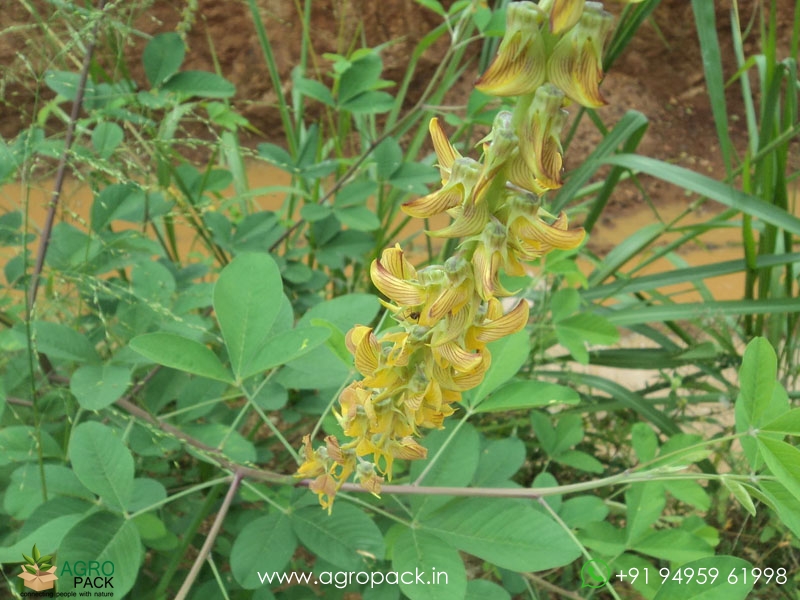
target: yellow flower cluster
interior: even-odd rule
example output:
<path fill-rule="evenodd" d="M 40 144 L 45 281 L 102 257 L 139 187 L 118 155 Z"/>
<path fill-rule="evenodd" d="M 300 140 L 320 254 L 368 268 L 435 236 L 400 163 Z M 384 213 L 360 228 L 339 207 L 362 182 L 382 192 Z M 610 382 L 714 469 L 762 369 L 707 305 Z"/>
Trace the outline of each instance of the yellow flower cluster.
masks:
<path fill-rule="evenodd" d="M 427 450 L 417 441 L 422 429 L 441 428 L 464 392 L 480 384 L 492 360 L 487 344 L 525 328 L 529 307 L 524 300 L 505 313 L 499 297 L 513 295 L 500 284 L 499 274 L 525 275 L 523 263 L 557 249 L 574 249 L 584 241 L 583 229 L 569 229 L 565 214 L 553 217 L 540 208 L 539 195 L 561 185 L 562 155 L 560 133 L 565 121 L 564 105 L 567 97 L 590 107 L 599 103 L 600 55 L 611 19 L 596 3 L 571 0 L 543 0 L 538 4 L 518 1 L 508 6 L 507 31 L 494 62 L 476 84 L 481 91 L 498 96 L 521 95 L 513 112 L 500 111 L 489 134 L 481 143 L 481 161 L 462 156 L 452 145 L 436 118 L 429 127 L 443 186 L 427 196 L 410 201 L 401 208 L 411 216 L 425 218 L 447 212 L 453 222 L 442 230 L 426 232 L 432 237 L 463 238 L 457 252 L 443 264 L 416 270 L 398 246 L 386 249 L 371 265 L 370 274 L 375 287 L 389 299 L 382 302 L 397 324 L 379 337 L 369 326 L 355 326 L 345 339 L 362 379 L 353 382 L 341 393 L 336 417 L 349 441 L 341 446 L 334 436 L 327 436 L 325 445 L 314 450 L 308 435 L 303 440 L 304 461 L 296 476 L 313 479 L 309 488 L 319 495 L 322 506 L 329 509 L 340 486 L 352 475 L 366 489 L 377 494 L 385 477 L 391 478 L 394 459 L 425 459 Z M 564 69 L 571 70 L 566 81 Z"/>

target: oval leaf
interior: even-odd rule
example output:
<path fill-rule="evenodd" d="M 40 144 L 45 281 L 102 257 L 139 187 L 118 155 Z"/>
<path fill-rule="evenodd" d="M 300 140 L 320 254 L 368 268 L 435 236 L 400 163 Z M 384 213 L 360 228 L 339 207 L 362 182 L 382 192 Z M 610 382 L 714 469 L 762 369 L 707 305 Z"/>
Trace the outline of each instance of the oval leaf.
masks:
<path fill-rule="evenodd" d="M 130 384 L 131 378 L 131 370 L 126 367 L 105 365 L 101 366 L 82 366 L 75 371 L 70 380 L 70 390 L 83 408 L 90 410 L 99 410 L 112 404 L 123 395 Z"/>
<path fill-rule="evenodd" d="M 282 571 L 291 558 L 297 545 L 297 541 L 291 527 L 289 519 L 283 514 L 272 514 L 257 519 L 248 524 L 237 537 L 232 548 L 230 558 L 231 572 L 238 583 L 246 589 L 258 589 L 263 585 L 262 578 L 273 573 Z"/>
<path fill-rule="evenodd" d="M 238 256 L 224 268 L 214 288 L 213 303 L 215 312 L 227 347 L 233 370 L 237 377 L 241 377 L 246 366 L 262 348 L 280 310 L 283 296 L 280 272 L 274 260 L 267 254 L 246 253 Z"/>
<path fill-rule="evenodd" d="M 405 579 L 400 579 L 399 589 L 411 600 L 461 600 L 465 597 L 467 581 L 464 564 L 457 550 L 451 545 L 424 531 L 412 529 L 406 529 L 395 538 L 392 553 L 392 566 L 394 571 L 401 573 L 406 572 L 419 574 L 420 580 L 415 579 L 409 584 Z"/>
<path fill-rule="evenodd" d="M 74 589 L 74 577 L 64 572 L 67 564 L 73 567 L 81 560 L 87 565 L 91 560 L 101 564 L 108 562 L 113 564 L 113 574 L 109 583 L 113 586 L 113 594 L 115 598 L 123 598 L 133 586 L 140 567 L 143 555 L 139 533 L 134 521 L 106 512 L 98 512 L 88 516 L 74 525 L 72 529 L 67 533 L 58 548 L 58 562 L 59 592 Z"/>
<path fill-rule="evenodd" d="M 380 531 L 373 521 L 360 509 L 344 503 L 338 503 L 330 515 L 317 506 L 300 508 L 290 516 L 293 529 L 300 541 L 313 553 L 334 565 L 344 569 L 358 570 L 364 567 L 366 558 L 381 560 L 384 555 L 384 542 Z"/>
<path fill-rule="evenodd" d="M 229 383 L 233 382 L 231 375 L 212 351 L 201 343 L 170 333 L 152 333 L 138 336 L 130 341 L 130 346 L 133 350 L 158 364 L 204 377 Z"/>
<path fill-rule="evenodd" d="M 134 476 L 134 462 L 131 454 L 120 439 L 108 427 L 96 422 L 86 422 L 79 425 L 74 429 L 69 448 L 69 455 L 75 474 L 84 486 L 115 508 L 124 509 L 131 498 Z"/>

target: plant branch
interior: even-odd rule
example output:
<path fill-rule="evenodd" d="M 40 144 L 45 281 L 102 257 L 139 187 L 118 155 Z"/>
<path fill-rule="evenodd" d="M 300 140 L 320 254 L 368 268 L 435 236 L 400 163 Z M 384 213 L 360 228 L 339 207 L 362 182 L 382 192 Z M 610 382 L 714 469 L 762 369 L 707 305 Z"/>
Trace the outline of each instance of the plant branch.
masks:
<path fill-rule="evenodd" d="M 238 489 L 243 477 L 242 473 L 235 473 L 233 477 L 227 493 L 208 533 L 207 537 L 184 582 L 175 597 L 176 600 L 185 600 L 205 561 L 209 556 L 214 543 L 220 532 L 222 525 Z"/>
<path fill-rule="evenodd" d="M 86 84 L 96 42 L 101 19 L 99 17 L 93 28 L 87 45 L 79 80 L 77 88 L 65 134 L 64 149 L 60 157 L 57 169 L 53 194 L 50 201 L 44 227 L 41 235 L 34 270 L 32 274 L 28 295 L 27 320 L 30 320 L 39 287 L 41 274 L 52 234 L 56 211 L 62 192 L 66 171 L 67 158 L 74 139 L 75 130 L 86 88 Z M 98 0 L 97 11 L 102 11 L 107 0 Z"/>

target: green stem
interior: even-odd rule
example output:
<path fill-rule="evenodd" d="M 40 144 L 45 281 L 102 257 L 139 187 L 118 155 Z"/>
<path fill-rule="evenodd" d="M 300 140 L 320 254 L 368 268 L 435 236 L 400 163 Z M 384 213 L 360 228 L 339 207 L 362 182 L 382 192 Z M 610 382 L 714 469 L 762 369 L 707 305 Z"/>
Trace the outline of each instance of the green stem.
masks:
<path fill-rule="evenodd" d="M 562 528 L 580 550 L 582 555 L 586 558 L 587 561 L 595 561 L 587 549 L 574 534 L 571 529 L 543 498 L 539 498 L 538 502 Z M 610 582 L 606 582 L 605 589 L 617 600 L 621 600 L 616 592 Z"/>

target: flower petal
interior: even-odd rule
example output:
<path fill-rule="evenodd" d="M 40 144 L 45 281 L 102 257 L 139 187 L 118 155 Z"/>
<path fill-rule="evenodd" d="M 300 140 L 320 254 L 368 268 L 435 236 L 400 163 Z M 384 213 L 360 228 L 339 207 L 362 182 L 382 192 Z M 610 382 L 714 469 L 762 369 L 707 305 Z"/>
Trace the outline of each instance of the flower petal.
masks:
<path fill-rule="evenodd" d="M 461 183 L 454 183 L 443 188 L 431 194 L 412 200 L 401 205 L 402 210 L 407 214 L 413 217 L 420 218 L 427 218 L 439 214 L 457 206 L 462 203 L 465 194 L 464 185 Z"/>
<path fill-rule="evenodd" d="M 373 284 L 384 294 L 395 302 L 407 306 L 416 306 L 422 304 L 424 300 L 423 291 L 418 284 L 396 277 L 388 270 L 383 266 L 380 260 L 376 259 L 371 263 L 370 273 Z"/>
<path fill-rule="evenodd" d="M 429 123 L 429 131 L 439 163 L 438 164 L 443 184 L 447 183 L 450 171 L 455 160 L 462 155 L 453 147 L 439 122 L 434 116 Z"/>
<path fill-rule="evenodd" d="M 520 300 L 513 309 L 501 317 L 477 327 L 474 335 L 476 340 L 482 343 L 487 343 L 492 342 L 517 332 L 523 329 L 527 323 L 529 315 L 529 304 L 524 300 Z"/>

